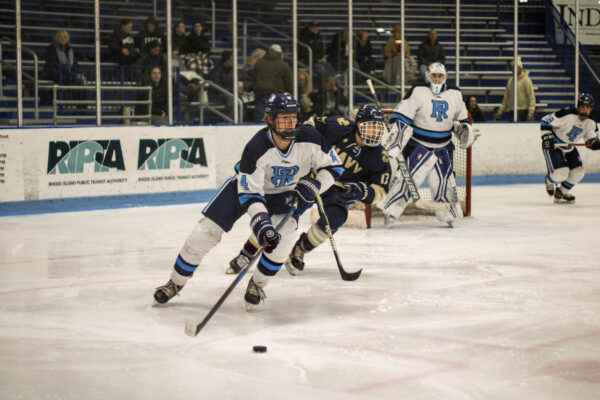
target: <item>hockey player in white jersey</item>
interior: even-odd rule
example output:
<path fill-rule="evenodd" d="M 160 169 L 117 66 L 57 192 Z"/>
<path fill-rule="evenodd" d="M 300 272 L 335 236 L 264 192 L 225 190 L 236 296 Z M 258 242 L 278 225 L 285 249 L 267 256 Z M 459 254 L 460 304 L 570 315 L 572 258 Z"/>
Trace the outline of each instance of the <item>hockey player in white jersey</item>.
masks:
<path fill-rule="evenodd" d="M 166 284 L 157 288 L 154 294 L 155 301 L 160 304 L 165 303 L 178 293 L 192 276 L 206 254 L 219 243 L 223 233 L 230 231 L 236 221 L 245 213 L 249 214 L 254 239 L 264 250 L 246 290 L 245 299 L 248 304 L 256 305 L 265 297 L 263 288 L 282 266 L 294 244 L 298 216 L 315 202 L 317 194 L 326 191 L 341 174 L 342 170 L 337 154 L 316 129 L 309 125 L 299 125 L 297 119 L 299 105 L 295 98 L 288 93 L 272 94 L 267 103 L 264 120 L 268 126 L 257 132 L 244 148 L 240 162 L 236 166 L 236 175 L 226 181 L 217 194 L 202 211 L 203 215 L 186 240 L 174 264 L 170 279 Z M 299 200 L 295 217 L 288 219 L 278 232 L 273 226 L 290 211 L 294 199 Z M 318 172 L 313 179 L 310 175 L 311 169 Z"/>
<path fill-rule="evenodd" d="M 428 83 L 416 84 L 395 108 L 390 118 L 391 132 L 396 138 L 388 148 L 389 157 L 399 156 L 405 159 L 416 186 L 419 187 L 426 179 L 434 197 L 433 201 L 450 203 L 450 210 L 436 211 L 436 218 L 452 227 L 454 220 L 464 217 L 457 197 L 452 158 L 454 146 L 451 140 L 453 132 L 459 139 L 461 148 L 465 149 L 471 146 L 474 140 L 474 132 L 468 122 L 468 114 L 459 88 L 446 86 L 447 71 L 443 64 L 437 62 L 430 65 L 427 72 Z M 402 214 L 410 199 L 407 182 L 399 175 L 382 204 L 387 228 Z"/>
<path fill-rule="evenodd" d="M 600 150 L 600 141 L 596 122 L 589 118 L 594 105 L 594 98 L 589 94 L 583 93 L 579 95 L 576 108 L 565 108 L 542 118 L 541 122 L 542 140 L 542 147 L 548 172 L 545 178 L 546 190 L 549 196 L 553 196 L 556 203 L 564 202 L 569 203 L 575 203 L 575 197 L 569 192 L 583 177 L 585 173 L 581 158 L 576 147 L 568 144 L 573 143 L 584 143 L 593 150 Z"/>

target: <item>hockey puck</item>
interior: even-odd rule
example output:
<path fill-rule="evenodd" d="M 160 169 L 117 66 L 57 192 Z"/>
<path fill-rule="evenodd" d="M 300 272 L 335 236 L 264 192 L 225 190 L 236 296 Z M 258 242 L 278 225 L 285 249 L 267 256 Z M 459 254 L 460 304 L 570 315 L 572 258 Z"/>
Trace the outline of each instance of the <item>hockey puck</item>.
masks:
<path fill-rule="evenodd" d="M 265 346 L 255 345 L 257 346 L 253 346 L 253 350 L 254 352 L 263 353 L 267 351 L 267 347 Z"/>

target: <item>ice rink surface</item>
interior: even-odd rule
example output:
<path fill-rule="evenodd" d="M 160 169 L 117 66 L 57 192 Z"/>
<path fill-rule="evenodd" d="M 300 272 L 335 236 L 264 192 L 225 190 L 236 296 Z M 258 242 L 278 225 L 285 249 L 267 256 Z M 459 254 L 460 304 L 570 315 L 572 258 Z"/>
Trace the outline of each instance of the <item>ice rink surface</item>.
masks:
<path fill-rule="evenodd" d="M 473 187 L 473 215 L 449 230 L 431 217 L 410 217 L 386 231 L 382 227 L 369 230 L 343 229 L 335 235 L 345 270 L 364 269 L 359 281 L 342 282 L 328 242 L 308 255 L 305 275 L 293 277 L 283 268 L 266 288 L 267 300 L 261 309 L 246 313 L 242 302 L 247 276 L 197 337 L 190 338 L 183 333 L 186 318 L 199 323 L 234 278 L 223 271 L 251 231 L 245 216 L 204 261 L 179 296 L 163 307 L 151 307 L 154 288 L 167 282 L 178 250 L 200 215 L 200 204 L 67 213 L 0 218 L 0 399 L 258 399 L 563 399 L 592 400 L 600 396 L 600 184 L 582 184 L 575 187 L 576 205 L 555 205 L 540 185 Z M 267 345 L 267 353 L 252 353 L 252 345 Z M 309 221 L 303 217 L 300 228 L 308 228 Z"/>

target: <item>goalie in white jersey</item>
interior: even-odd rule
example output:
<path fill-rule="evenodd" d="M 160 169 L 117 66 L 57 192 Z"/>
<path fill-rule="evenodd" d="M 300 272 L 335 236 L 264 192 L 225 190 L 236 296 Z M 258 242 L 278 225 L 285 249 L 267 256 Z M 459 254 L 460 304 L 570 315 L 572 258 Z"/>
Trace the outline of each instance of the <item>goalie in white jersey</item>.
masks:
<path fill-rule="evenodd" d="M 450 210 L 436 211 L 436 217 L 451 226 L 455 220 L 464 217 L 457 197 L 452 158 L 454 147 L 451 140 L 453 132 L 460 140 L 460 147 L 465 149 L 471 146 L 474 140 L 474 132 L 468 122 L 468 114 L 459 88 L 446 86 L 447 71 L 442 63 L 432 63 L 427 70 L 428 85 L 424 83 L 415 85 L 395 108 L 390 118 L 391 132 L 395 137 L 394 142 L 387 149 L 390 156 L 403 157 L 407 162 L 410 173 L 417 188 L 426 180 L 434 196 L 434 201 L 450 203 Z M 387 227 L 401 215 L 410 200 L 409 188 L 405 180 L 399 175 L 382 204 Z"/>
<path fill-rule="evenodd" d="M 295 98 L 288 93 L 271 94 L 266 105 L 264 121 L 268 126 L 260 129 L 246 145 L 236 169 L 236 175 L 225 182 L 217 194 L 202 211 L 203 216 L 189 235 L 174 264 L 169 281 L 155 290 L 154 298 L 157 303 L 164 304 L 179 292 L 194 273 L 203 258 L 220 240 L 224 232 L 230 231 L 236 221 L 246 212 L 250 215 L 253 238 L 264 250 L 246 290 L 245 299 L 249 305 L 257 305 L 265 297 L 263 288 L 282 266 L 294 244 L 298 216 L 315 202 L 316 195 L 326 191 L 342 173 L 340 161 L 335 151 L 317 130 L 309 125 L 299 125 L 297 119 L 299 105 Z M 286 214 L 290 212 L 295 197 L 298 201 L 297 212 L 276 232 L 273 222 L 281 221 Z M 309 175 L 312 170 L 317 172 L 314 178 Z"/>
<path fill-rule="evenodd" d="M 581 158 L 576 147 L 568 144 L 585 142 L 586 146 L 594 150 L 600 150 L 600 141 L 598 135 L 598 128 L 596 122 L 589 117 L 594 105 L 594 98 L 589 94 L 582 93 L 578 96 L 577 108 L 566 108 L 543 117 L 541 121 L 542 141 L 542 146 L 546 162 L 548 173 L 545 178 L 547 195 L 553 196 L 556 203 L 562 202 L 574 203 L 576 197 L 568 192 L 583 178 L 585 173 Z"/>

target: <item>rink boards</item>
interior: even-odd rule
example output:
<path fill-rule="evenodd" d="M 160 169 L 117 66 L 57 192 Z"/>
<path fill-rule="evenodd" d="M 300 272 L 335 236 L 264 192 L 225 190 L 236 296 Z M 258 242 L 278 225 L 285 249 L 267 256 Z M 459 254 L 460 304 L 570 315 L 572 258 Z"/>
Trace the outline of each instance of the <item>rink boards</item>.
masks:
<path fill-rule="evenodd" d="M 112 202 L 111 207 L 152 204 L 169 203 L 175 198 L 193 201 L 206 201 L 227 177 L 231 176 L 245 144 L 261 125 L 228 125 L 224 126 L 183 126 L 159 127 L 151 126 L 0 129 L 0 215 L 29 213 L 32 200 L 42 213 L 45 205 L 60 199 L 65 210 L 73 209 L 68 205 L 78 201 L 87 205 L 82 208 L 95 208 L 94 204 Z M 546 171 L 545 161 L 541 150 L 540 127 L 535 123 L 510 124 L 500 123 L 475 124 L 481 135 L 473 146 L 473 184 L 522 183 L 538 182 Z M 579 148 L 587 172 L 584 181 L 600 181 L 600 153 Z"/>

